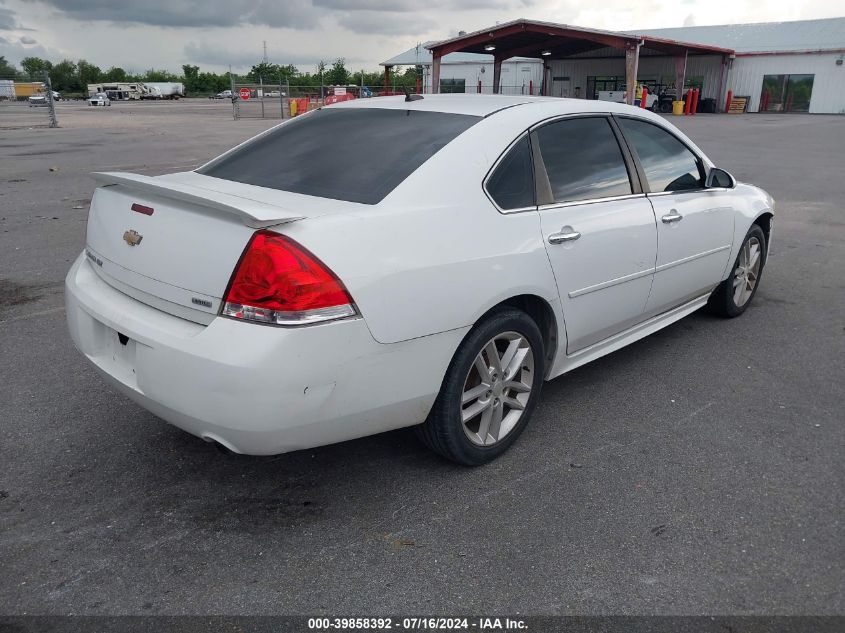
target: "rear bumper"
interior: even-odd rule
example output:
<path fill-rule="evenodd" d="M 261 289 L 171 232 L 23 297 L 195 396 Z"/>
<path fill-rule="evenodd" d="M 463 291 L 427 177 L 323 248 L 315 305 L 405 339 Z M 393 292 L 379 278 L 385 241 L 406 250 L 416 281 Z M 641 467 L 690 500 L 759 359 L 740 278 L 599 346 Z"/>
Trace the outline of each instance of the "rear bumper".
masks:
<path fill-rule="evenodd" d="M 112 288 L 97 275 L 83 254 L 76 260 L 66 279 L 67 324 L 75 345 L 113 386 L 155 415 L 199 437 L 219 442 L 236 452 L 259 455 L 279 453 L 337 442 L 423 422 L 430 410 L 450 360 L 467 329 L 457 330 L 395 344 L 383 345 L 374 340 L 362 318 L 297 328 L 280 328 L 218 318 L 205 326 L 159 311 Z"/>

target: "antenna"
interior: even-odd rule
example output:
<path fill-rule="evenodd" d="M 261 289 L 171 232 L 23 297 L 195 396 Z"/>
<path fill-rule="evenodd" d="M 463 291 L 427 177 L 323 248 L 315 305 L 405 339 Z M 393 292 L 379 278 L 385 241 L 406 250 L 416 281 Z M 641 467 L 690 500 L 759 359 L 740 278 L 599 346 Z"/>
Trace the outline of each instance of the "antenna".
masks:
<path fill-rule="evenodd" d="M 405 94 L 405 101 L 408 102 L 419 100 L 421 100 L 424 98 L 423 95 L 416 94 L 412 94 L 410 87 L 404 86 L 403 90 Z"/>

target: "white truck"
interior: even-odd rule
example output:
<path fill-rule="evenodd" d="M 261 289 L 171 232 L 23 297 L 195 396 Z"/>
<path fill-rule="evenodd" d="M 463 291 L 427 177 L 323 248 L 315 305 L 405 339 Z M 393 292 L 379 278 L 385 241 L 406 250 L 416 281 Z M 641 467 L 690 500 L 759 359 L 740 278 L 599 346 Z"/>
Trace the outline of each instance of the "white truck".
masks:
<path fill-rule="evenodd" d="M 185 96 L 185 89 L 184 84 L 172 82 L 144 82 L 145 91 L 141 99 L 178 99 Z"/>

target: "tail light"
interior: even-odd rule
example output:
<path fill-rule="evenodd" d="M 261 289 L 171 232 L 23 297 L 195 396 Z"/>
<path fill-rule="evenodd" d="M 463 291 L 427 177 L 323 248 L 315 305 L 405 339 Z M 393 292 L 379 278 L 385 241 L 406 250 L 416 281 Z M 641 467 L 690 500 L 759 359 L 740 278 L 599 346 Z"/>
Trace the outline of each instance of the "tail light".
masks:
<path fill-rule="evenodd" d="M 358 314 L 352 299 L 340 280 L 316 257 L 292 239 L 267 230 L 258 230 L 251 238 L 233 274 L 224 298 L 222 315 L 233 318 L 278 325 L 301 325 L 353 316 Z"/>

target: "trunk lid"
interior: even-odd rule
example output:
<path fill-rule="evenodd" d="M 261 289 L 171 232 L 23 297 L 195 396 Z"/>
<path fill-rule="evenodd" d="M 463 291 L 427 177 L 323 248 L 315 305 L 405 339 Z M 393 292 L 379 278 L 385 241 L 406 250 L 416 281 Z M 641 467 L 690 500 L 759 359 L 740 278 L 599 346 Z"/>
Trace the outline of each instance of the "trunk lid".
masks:
<path fill-rule="evenodd" d="M 255 229 L 297 221 L 306 216 L 292 211 L 288 204 L 302 206 L 299 195 L 273 192 L 273 205 L 268 200 L 268 194 L 255 187 L 225 183 L 216 179 L 189 172 L 170 176 L 153 177 L 123 173 L 96 173 L 94 178 L 103 185 L 97 189 L 91 203 L 87 228 L 86 250 L 87 256 L 97 274 L 112 286 L 141 301 L 169 313 L 201 323 L 208 323 L 218 314 L 223 294 L 245 246 Z M 312 201 L 309 211 L 312 215 L 318 212 Z"/>

